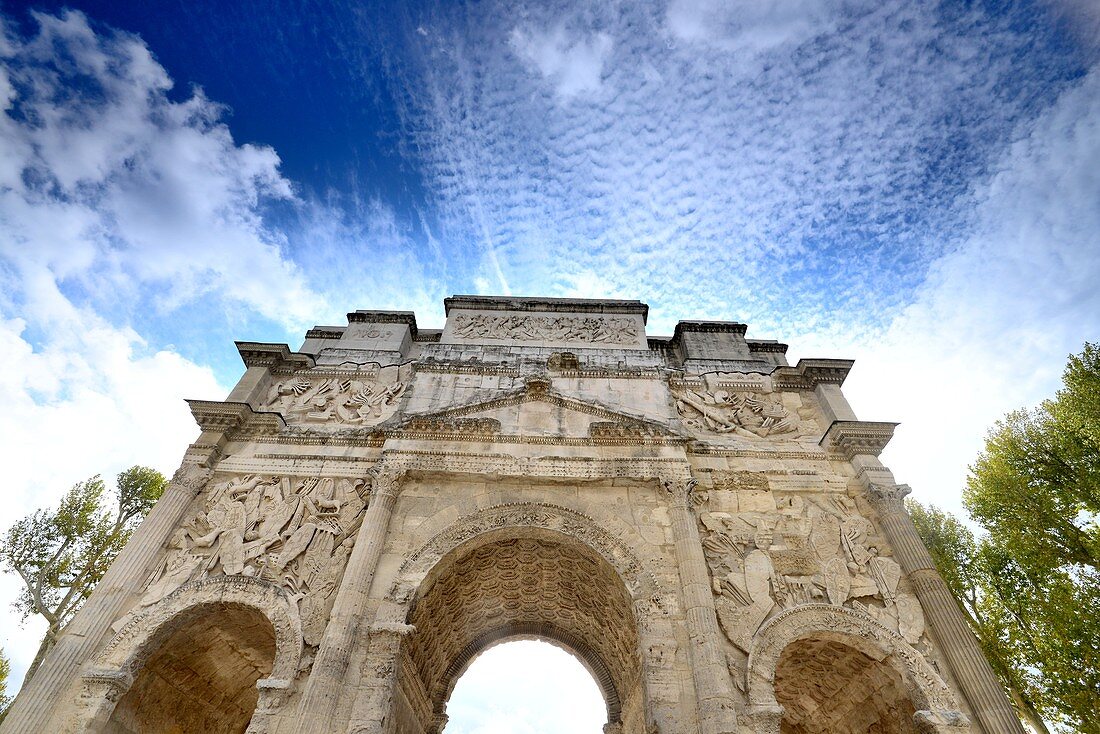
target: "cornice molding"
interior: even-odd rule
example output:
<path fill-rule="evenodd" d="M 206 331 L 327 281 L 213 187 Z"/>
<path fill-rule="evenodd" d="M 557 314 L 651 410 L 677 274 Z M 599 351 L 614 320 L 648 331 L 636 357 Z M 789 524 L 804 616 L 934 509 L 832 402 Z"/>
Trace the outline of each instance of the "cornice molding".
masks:
<path fill-rule="evenodd" d="M 844 421 L 834 421 L 819 442 L 820 447 L 833 454 L 838 454 L 848 461 L 858 455 L 878 456 L 891 439 L 898 423 L 888 422 Z"/>
<path fill-rule="evenodd" d="M 246 428 L 251 435 L 263 436 L 277 434 L 287 427 L 281 415 L 271 412 L 255 412 L 248 403 L 216 401 L 187 400 L 195 421 L 203 431 L 236 432 Z"/>
<path fill-rule="evenodd" d="M 301 369 L 308 369 L 314 367 L 315 362 L 312 356 L 305 354 L 291 351 L 288 345 L 282 344 L 236 341 L 235 344 L 246 367 L 267 367 L 272 373 L 283 374 L 288 374 Z"/>
<path fill-rule="evenodd" d="M 771 373 L 776 389 L 812 389 L 819 384 L 831 384 L 842 385 L 854 364 L 854 360 L 813 358 L 801 360 L 793 367 L 778 367 Z"/>

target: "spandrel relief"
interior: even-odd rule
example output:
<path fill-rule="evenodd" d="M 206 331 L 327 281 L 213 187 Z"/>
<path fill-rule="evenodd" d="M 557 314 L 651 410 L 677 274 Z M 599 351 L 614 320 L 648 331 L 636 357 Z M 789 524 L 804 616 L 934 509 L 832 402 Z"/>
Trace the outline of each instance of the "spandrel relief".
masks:
<path fill-rule="evenodd" d="M 812 423 L 806 422 L 812 412 L 801 407 L 800 397 L 792 394 L 785 399 L 781 393 L 722 389 L 716 386 L 694 387 L 674 384 L 671 388 L 677 411 L 688 430 L 702 436 L 734 435 L 752 439 L 775 437 L 791 440 L 813 430 Z"/>
<path fill-rule="evenodd" d="M 459 314 L 454 319 L 453 336 L 464 339 L 561 342 L 585 342 L 599 344 L 633 344 L 639 340 L 638 323 L 630 318 L 615 317 L 528 316 L 524 315 L 501 316 L 485 314 Z"/>
<path fill-rule="evenodd" d="M 288 424 L 314 426 L 373 426 L 391 417 L 397 409 L 399 400 L 410 386 L 411 366 L 407 364 L 329 376 L 319 371 L 301 372 L 285 379 L 272 381 L 264 401 L 264 409 L 281 413 Z"/>
<path fill-rule="evenodd" d="M 164 559 L 149 581 L 135 613 L 167 596 L 190 581 L 213 575 L 240 575 L 261 578 L 285 588 L 299 605 L 306 644 L 318 644 L 365 508 L 369 487 L 365 480 L 248 475 L 233 478 L 212 486 L 200 511 L 174 535 Z"/>
<path fill-rule="evenodd" d="M 859 609 L 890 629 L 897 631 L 911 644 L 918 644 L 925 630 L 920 605 L 902 580 L 902 571 L 895 560 L 881 552 L 882 543 L 870 522 L 859 514 L 852 499 L 842 495 L 782 493 L 774 511 L 737 511 L 737 495 L 751 496 L 754 507 L 760 504 L 756 488 L 733 492 L 714 488 L 707 502 L 698 508 L 703 549 L 711 575 L 719 624 L 728 640 L 747 654 L 755 633 L 766 620 L 785 609 L 813 603 L 825 603 Z"/>

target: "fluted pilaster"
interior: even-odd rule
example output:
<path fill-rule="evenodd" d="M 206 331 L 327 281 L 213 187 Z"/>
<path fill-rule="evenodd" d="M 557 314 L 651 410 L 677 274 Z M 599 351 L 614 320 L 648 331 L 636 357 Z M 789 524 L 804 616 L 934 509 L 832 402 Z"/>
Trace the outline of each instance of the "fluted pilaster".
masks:
<path fill-rule="evenodd" d="M 332 730 L 331 717 L 343 686 L 359 624 L 359 615 L 366 606 L 367 596 L 384 547 L 392 513 L 405 471 L 383 461 L 371 469 L 371 491 L 368 505 L 323 637 L 299 707 L 300 719 L 298 731 L 304 734 L 318 734 Z"/>
<path fill-rule="evenodd" d="M 939 574 L 904 505 L 904 497 L 911 491 L 907 485 L 869 484 L 867 496 L 879 515 L 882 529 L 893 548 L 896 559 L 908 576 L 933 631 L 963 693 L 982 728 L 991 734 L 1023 733 L 1023 729 L 1000 683 L 987 660 L 948 587 Z"/>
<path fill-rule="evenodd" d="M 698 702 L 700 731 L 704 734 L 727 734 L 738 731 L 730 678 L 719 647 L 719 629 L 708 572 L 695 517 L 691 505 L 691 493 L 696 483 L 695 479 L 672 479 L 661 481 L 669 502 L 671 523 L 673 528 L 677 564 L 683 587 L 684 609 L 689 637 L 692 643 L 689 650 Z"/>

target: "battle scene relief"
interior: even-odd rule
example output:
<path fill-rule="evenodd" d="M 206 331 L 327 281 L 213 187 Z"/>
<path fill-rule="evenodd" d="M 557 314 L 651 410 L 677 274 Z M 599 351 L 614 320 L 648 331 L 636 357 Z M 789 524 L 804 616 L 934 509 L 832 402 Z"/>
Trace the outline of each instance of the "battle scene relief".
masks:
<path fill-rule="evenodd" d="M 234 477 L 211 486 L 201 510 L 174 533 L 165 558 L 150 579 L 136 611 L 155 603 L 189 582 L 210 576 L 235 575 L 259 578 L 286 589 L 299 608 L 306 645 L 318 644 L 368 500 L 370 484 L 365 480 L 247 475 Z"/>

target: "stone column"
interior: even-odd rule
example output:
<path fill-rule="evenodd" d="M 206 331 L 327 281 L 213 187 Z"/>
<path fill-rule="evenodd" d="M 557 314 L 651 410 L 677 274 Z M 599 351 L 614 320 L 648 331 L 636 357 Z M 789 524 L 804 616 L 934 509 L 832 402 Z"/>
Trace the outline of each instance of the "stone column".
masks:
<path fill-rule="evenodd" d="M 297 731 L 303 734 L 321 734 L 332 730 L 330 719 L 345 685 L 344 680 L 371 584 L 385 543 L 391 517 L 404 471 L 383 461 L 370 470 L 372 481 L 369 503 L 339 590 L 299 707 L 299 725 Z"/>
<path fill-rule="evenodd" d="M 690 496 L 696 483 L 694 479 L 661 480 L 670 502 L 670 517 L 674 535 L 677 565 L 683 587 L 684 609 L 688 634 L 692 644 L 689 651 L 698 702 L 699 730 L 702 734 L 732 734 L 738 731 L 730 678 L 720 650 L 720 634 L 708 572 Z"/>
<path fill-rule="evenodd" d="M 1023 734 L 1024 730 L 1009 701 L 949 589 L 939 574 L 902 501 L 911 489 L 905 485 L 868 483 L 867 497 L 879 515 L 883 532 L 893 548 L 896 559 L 910 580 L 930 625 L 963 693 L 983 730 L 991 734 L 1014 733 Z"/>
<path fill-rule="evenodd" d="M 19 693 L 0 729 L 6 734 L 33 734 L 57 729 L 48 725 L 52 715 L 67 707 L 70 701 L 65 700 L 82 666 L 98 648 L 112 623 L 124 614 L 161 550 L 198 493 L 210 479 L 213 471 L 196 463 L 186 462 L 178 469 L 162 496 L 116 558 L 88 600 L 65 629 L 36 672 Z"/>

